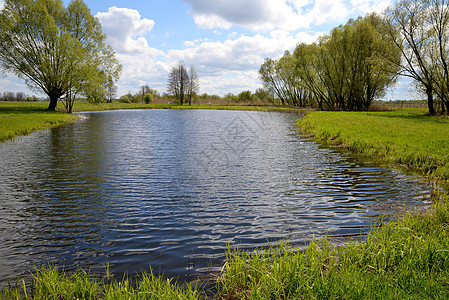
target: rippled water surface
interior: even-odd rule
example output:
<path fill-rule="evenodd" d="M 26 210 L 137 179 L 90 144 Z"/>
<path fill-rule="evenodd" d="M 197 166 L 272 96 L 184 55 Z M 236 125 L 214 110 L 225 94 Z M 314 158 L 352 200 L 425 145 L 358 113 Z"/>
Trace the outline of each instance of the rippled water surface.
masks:
<path fill-rule="evenodd" d="M 113 274 L 134 273 L 152 268 L 169 276 L 183 277 L 212 269 L 223 262 L 227 245 L 234 244 L 249 249 L 283 239 L 302 246 L 314 236 L 356 236 L 367 231 L 380 214 L 393 212 L 405 204 L 424 205 L 423 197 L 430 191 L 429 187 L 395 169 L 355 160 L 334 150 L 323 148 L 299 135 L 295 126 L 298 115 L 260 112 L 222 111 L 137 110 L 91 113 L 83 114 L 85 118 L 67 126 L 39 132 L 0 145 L 0 282 L 5 282 L 37 266 L 51 262 L 65 266 L 69 271 L 80 267 L 101 273 L 108 263 Z"/>

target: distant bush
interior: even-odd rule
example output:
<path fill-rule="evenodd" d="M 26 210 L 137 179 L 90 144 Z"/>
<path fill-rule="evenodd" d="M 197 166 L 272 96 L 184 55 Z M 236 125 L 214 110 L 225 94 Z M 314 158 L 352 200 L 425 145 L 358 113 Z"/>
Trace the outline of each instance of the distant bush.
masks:
<path fill-rule="evenodd" d="M 125 96 L 121 96 L 119 100 L 120 102 L 125 103 L 131 103 L 131 101 L 128 96 L 124 95 Z"/>
<path fill-rule="evenodd" d="M 252 101 L 252 95 L 251 91 L 247 90 L 249 91 L 244 91 L 240 93 L 237 97 L 238 97 L 238 102 L 248 102 Z"/>
<path fill-rule="evenodd" d="M 153 101 L 153 97 L 152 93 L 146 93 L 144 97 L 144 99 L 145 103 L 149 104 L 150 103 Z"/>

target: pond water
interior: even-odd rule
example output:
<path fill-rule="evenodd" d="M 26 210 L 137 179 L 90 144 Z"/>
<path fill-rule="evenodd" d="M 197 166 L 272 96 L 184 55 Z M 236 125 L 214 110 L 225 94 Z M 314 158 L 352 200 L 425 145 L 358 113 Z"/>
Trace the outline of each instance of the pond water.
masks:
<path fill-rule="evenodd" d="M 79 267 L 102 273 L 108 263 L 112 274 L 133 274 L 151 269 L 183 280 L 200 273 L 221 268 L 227 246 L 234 244 L 245 250 L 286 239 L 299 247 L 317 236 L 327 235 L 332 238 L 358 237 L 368 231 L 381 215 L 403 210 L 404 205 L 427 205 L 426 197 L 430 190 L 429 186 L 393 168 L 353 159 L 350 155 L 322 147 L 299 135 L 295 123 L 300 115 L 268 112 L 219 111 L 197 110 L 133 110 L 81 114 L 84 118 L 70 125 L 37 132 L 0 145 L 0 282 L 12 281 L 37 266 L 50 263 L 65 265 L 65 270 L 74 270 Z"/>

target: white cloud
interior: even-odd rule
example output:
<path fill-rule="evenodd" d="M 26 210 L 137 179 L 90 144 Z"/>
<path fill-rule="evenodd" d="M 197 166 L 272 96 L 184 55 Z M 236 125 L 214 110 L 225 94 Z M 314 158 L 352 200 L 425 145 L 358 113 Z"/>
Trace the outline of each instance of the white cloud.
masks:
<path fill-rule="evenodd" d="M 366 0 L 351 0 L 351 3 L 354 11 L 360 11 L 365 13 L 370 12 L 375 12 L 379 13 L 386 9 L 391 3 L 391 1 L 389 0 L 370 0 L 372 1 Z"/>
<path fill-rule="evenodd" d="M 258 88 L 263 87 L 259 80 L 257 71 L 232 71 L 230 72 L 226 72 L 218 75 L 212 76 L 206 76 L 200 77 L 200 85 L 201 91 L 205 91 L 209 94 L 216 94 L 222 96 L 228 93 L 232 93 L 236 95 L 243 91 L 248 90 L 254 91 Z"/>
<path fill-rule="evenodd" d="M 229 39 L 223 42 L 217 41 L 206 41 L 199 44 L 195 42 L 185 42 L 185 45 L 196 45 L 198 46 L 180 50 L 169 50 L 167 56 L 168 60 L 173 63 L 178 60 L 182 60 L 189 64 L 194 64 L 200 72 L 211 74 L 216 72 L 252 70 L 257 70 L 263 62 L 265 57 L 278 57 L 287 49 L 293 49 L 298 42 L 297 36 L 294 36 L 285 31 L 278 30 L 272 32 L 269 37 L 260 35 L 250 36 L 243 35 L 234 39 Z"/>
<path fill-rule="evenodd" d="M 142 85 L 147 84 L 162 91 L 165 84 L 166 79 L 161 77 L 168 73 L 168 65 L 160 60 L 166 55 L 163 51 L 149 46 L 148 41 L 145 36 L 154 26 L 155 22 L 146 18 L 142 18 L 139 12 L 135 9 L 121 8 L 113 7 L 109 8 L 108 12 L 100 12 L 96 15 L 102 25 L 103 29 L 107 36 L 107 41 L 113 48 L 116 53 L 116 57 L 123 66 L 123 70 L 121 78 L 117 84 L 119 87 L 119 96 L 129 92 L 133 93 Z"/>
<path fill-rule="evenodd" d="M 368 12 L 375 11 L 379 12 L 389 4 L 391 0 L 335 0 L 331 1 L 325 0 L 249 0 L 245 1 L 237 0 L 183 0 L 191 5 L 189 12 L 192 16 L 196 24 L 200 27 L 210 29 L 216 28 L 229 29 L 233 26 L 238 26 L 255 31 L 266 32 L 277 28 L 288 30 L 296 30 L 302 28 L 308 28 L 312 25 L 318 25 L 333 21 L 339 21 L 344 22 L 351 13 L 364 14 Z"/>
<path fill-rule="evenodd" d="M 148 51 L 148 43 L 144 35 L 152 30 L 155 21 L 144 18 L 141 20 L 141 16 L 137 10 L 125 8 L 118 8 L 114 6 L 109 8 L 108 12 L 100 12 L 96 15 L 101 23 L 104 31 L 108 38 L 108 43 L 118 52 L 130 52 L 135 53 Z"/>
<path fill-rule="evenodd" d="M 4 0 L 0 0 L 0 9 L 3 9 L 4 5 Z"/>

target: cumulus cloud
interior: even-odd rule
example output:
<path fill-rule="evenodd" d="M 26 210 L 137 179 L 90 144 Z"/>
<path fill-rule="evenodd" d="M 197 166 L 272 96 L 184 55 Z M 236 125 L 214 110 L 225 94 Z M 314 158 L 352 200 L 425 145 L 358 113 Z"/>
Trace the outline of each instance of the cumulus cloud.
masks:
<path fill-rule="evenodd" d="M 118 52 L 133 53 L 144 52 L 149 50 L 148 42 L 144 36 L 147 33 L 151 31 L 155 23 L 151 20 L 144 18 L 142 19 L 140 14 L 137 10 L 125 8 L 119 8 L 114 6 L 109 8 L 108 12 L 99 12 L 96 16 L 99 20 L 108 38 L 108 43 Z"/>
<path fill-rule="evenodd" d="M 299 35 L 293 35 L 286 31 L 282 30 L 272 31 L 269 36 L 265 36 L 258 34 L 254 36 L 241 35 L 237 38 L 229 39 L 225 41 L 205 41 L 198 44 L 195 41 L 191 42 L 185 42 L 184 45 L 188 45 L 193 47 L 180 50 L 172 50 L 168 51 L 167 58 L 172 62 L 182 60 L 189 64 L 194 64 L 202 74 L 212 74 L 216 72 L 232 71 L 257 70 L 263 62 L 266 57 L 279 57 L 288 49 L 293 49 L 298 42 L 312 42 L 318 37 L 312 34 L 303 33 Z"/>
<path fill-rule="evenodd" d="M 366 0 L 351 0 L 351 3 L 353 7 L 353 10 L 358 11 L 360 11 L 366 13 L 371 12 L 375 12 L 379 13 L 386 9 L 391 3 L 391 1 L 389 0 L 370 0 L 372 1 Z"/>
<path fill-rule="evenodd" d="M 210 76 L 206 75 L 199 78 L 200 82 L 200 86 L 203 91 L 207 91 L 208 94 L 215 94 L 223 96 L 228 93 L 238 94 L 243 91 L 248 90 L 254 91 L 262 86 L 259 80 L 258 71 L 230 71 L 214 76 Z"/>
<path fill-rule="evenodd" d="M 336 0 L 332 1 L 324 0 L 249 0 L 245 1 L 235 0 L 183 0 L 191 5 L 189 12 L 198 26 L 209 29 L 215 28 L 230 29 L 233 25 L 256 31 L 269 31 L 275 29 L 296 30 L 302 28 L 307 28 L 312 25 L 319 25 L 331 21 L 344 21 L 351 12 L 355 12 L 361 14 L 372 11 L 379 11 L 387 6 L 391 0 Z"/>

